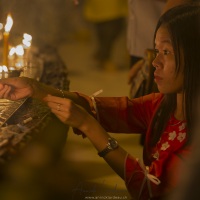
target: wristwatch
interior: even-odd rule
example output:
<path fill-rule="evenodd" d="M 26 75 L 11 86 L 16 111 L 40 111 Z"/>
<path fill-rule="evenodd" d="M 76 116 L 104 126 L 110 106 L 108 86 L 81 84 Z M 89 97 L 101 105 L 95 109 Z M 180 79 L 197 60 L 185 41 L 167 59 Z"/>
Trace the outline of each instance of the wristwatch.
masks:
<path fill-rule="evenodd" d="M 106 154 L 115 149 L 118 148 L 118 142 L 113 138 L 108 138 L 108 142 L 106 148 L 104 149 L 100 152 L 97 154 L 101 157 L 104 157 Z"/>

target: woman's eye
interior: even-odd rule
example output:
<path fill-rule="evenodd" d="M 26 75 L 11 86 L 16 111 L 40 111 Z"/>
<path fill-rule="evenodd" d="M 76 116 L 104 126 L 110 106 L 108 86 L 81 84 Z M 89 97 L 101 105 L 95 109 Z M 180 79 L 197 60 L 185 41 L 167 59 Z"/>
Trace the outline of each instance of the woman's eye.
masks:
<path fill-rule="evenodd" d="M 162 53 L 160 54 L 166 55 L 170 54 L 170 51 L 169 50 L 165 50 L 159 51 L 158 49 L 154 49 L 154 53 L 155 57 L 159 54 Z"/>
<path fill-rule="evenodd" d="M 154 49 L 154 56 L 157 56 L 159 54 L 159 50 L 158 49 Z"/>
<path fill-rule="evenodd" d="M 165 50 L 163 52 L 164 55 L 168 55 L 170 52 L 171 51 Z"/>

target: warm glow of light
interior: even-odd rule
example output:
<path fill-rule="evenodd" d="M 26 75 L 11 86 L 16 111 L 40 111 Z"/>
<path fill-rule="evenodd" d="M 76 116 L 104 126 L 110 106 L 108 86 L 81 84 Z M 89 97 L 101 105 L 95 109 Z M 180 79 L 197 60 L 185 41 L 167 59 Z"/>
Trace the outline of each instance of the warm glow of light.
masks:
<path fill-rule="evenodd" d="M 26 33 L 23 34 L 23 38 L 22 42 L 25 48 L 29 48 L 31 46 L 32 36 Z"/>
<path fill-rule="evenodd" d="M 23 37 L 26 41 L 31 41 L 32 40 L 32 36 L 26 33 L 25 34 L 24 32 Z"/>
<path fill-rule="evenodd" d="M 1 67 L 3 67 L 3 71 L 8 72 L 8 68 L 4 65 Z"/>
<path fill-rule="evenodd" d="M 24 50 L 22 45 L 17 45 L 15 51 L 16 49 L 16 54 L 19 56 L 23 56 L 24 54 Z"/>
<path fill-rule="evenodd" d="M 11 28 L 12 28 L 13 22 L 11 15 L 9 14 L 7 17 L 6 24 L 4 30 L 5 28 L 5 32 L 10 32 Z"/>
<path fill-rule="evenodd" d="M 9 52 L 9 56 L 13 56 L 16 52 L 16 48 L 14 47 L 12 47 Z"/>
<path fill-rule="evenodd" d="M 9 67 L 10 72 L 11 71 L 16 69 L 13 67 Z"/>
<path fill-rule="evenodd" d="M 24 39 L 22 41 L 23 45 L 27 46 L 25 47 L 30 47 L 31 46 L 31 42 Z"/>
<path fill-rule="evenodd" d="M 4 72 L 8 72 L 8 68 L 4 65 L 2 66 L 0 66 L 0 73 L 4 71 Z"/>
<path fill-rule="evenodd" d="M 1 22 L 0 24 L 0 30 L 4 29 L 3 28 L 3 24 Z"/>

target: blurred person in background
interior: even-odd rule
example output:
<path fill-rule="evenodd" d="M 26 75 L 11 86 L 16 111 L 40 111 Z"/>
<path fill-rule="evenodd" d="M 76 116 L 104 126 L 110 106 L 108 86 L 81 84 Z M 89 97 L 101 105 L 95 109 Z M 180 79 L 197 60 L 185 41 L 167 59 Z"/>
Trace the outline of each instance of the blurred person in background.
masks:
<path fill-rule="evenodd" d="M 95 33 L 96 31 L 97 43 L 97 47 L 96 51 L 94 55 L 94 58 L 97 62 L 97 66 L 101 69 L 117 69 L 117 67 L 112 60 L 113 47 L 116 41 L 126 26 L 126 19 L 128 11 L 127 8 L 127 1 L 123 0 L 84 0 L 83 11 L 84 16 L 87 21 L 94 25 Z"/>
<path fill-rule="evenodd" d="M 145 50 L 149 48 L 153 49 L 153 42 L 152 40 L 156 24 L 161 14 L 163 8 L 165 4 L 165 0 L 128 0 L 128 7 L 129 11 L 128 20 L 127 44 L 127 46 L 130 56 L 131 62 L 131 66 L 137 62 L 139 60 L 143 58 Z"/>
<path fill-rule="evenodd" d="M 130 86 L 129 96 L 132 98 L 138 97 L 144 95 L 144 92 L 148 86 L 146 86 L 147 81 L 144 79 L 144 75 L 146 72 L 140 74 L 140 75 L 136 76 L 138 72 L 144 64 L 146 65 L 144 58 L 145 51 L 148 49 L 153 49 L 153 40 L 152 40 L 157 22 L 162 12 L 166 0 L 128 0 L 128 7 L 129 13 L 128 18 L 127 41 L 127 46 L 128 52 L 130 56 L 130 69 L 128 75 L 128 83 Z M 140 144 L 143 145 L 144 143 L 144 135 L 142 135 L 140 139 Z"/>

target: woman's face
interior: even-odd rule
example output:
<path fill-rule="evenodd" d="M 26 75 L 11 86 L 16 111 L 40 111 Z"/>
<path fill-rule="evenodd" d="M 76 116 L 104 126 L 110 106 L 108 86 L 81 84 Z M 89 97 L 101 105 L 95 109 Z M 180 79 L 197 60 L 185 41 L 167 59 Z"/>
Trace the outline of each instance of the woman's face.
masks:
<path fill-rule="evenodd" d="M 183 67 L 181 66 L 179 71 L 177 75 L 176 70 L 176 66 L 174 52 L 172 45 L 171 39 L 168 31 L 167 28 L 161 26 L 158 30 L 156 34 L 155 42 L 155 46 L 156 56 L 152 63 L 155 68 L 154 76 L 155 78 L 154 79 L 157 85 L 159 91 L 164 94 L 176 93 L 180 93 L 182 92 L 183 80 Z"/>

